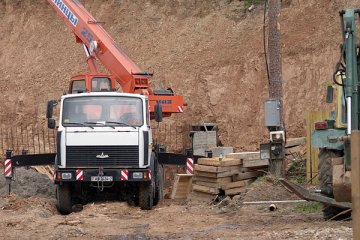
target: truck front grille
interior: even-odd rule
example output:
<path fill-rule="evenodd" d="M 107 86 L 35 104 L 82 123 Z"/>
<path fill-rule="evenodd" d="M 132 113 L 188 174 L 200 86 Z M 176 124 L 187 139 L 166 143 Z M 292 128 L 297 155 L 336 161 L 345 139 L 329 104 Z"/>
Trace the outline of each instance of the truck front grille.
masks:
<path fill-rule="evenodd" d="M 66 153 L 67 167 L 109 167 L 130 166 L 139 167 L 139 148 L 136 144 L 136 146 L 66 146 Z"/>

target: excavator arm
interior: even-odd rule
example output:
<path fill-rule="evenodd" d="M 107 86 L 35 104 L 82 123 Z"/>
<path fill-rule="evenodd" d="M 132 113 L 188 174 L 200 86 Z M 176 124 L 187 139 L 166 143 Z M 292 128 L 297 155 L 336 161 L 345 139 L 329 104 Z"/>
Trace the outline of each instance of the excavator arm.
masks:
<path fill-rule="evenodd" d="M 155 91 L 149 87 L 149 78 L 153 75 L 141 70 L 115 42 L 103 28 L 100 23 L 92 16 L 78 0 L 47 0 L 49 3 L 64 20 L 71 29 L 75 35 L 77 42 L 84 44 L 88 57 L 87 62 L 92 73 L 97 72 L 96 65 L 94 59 L 98 59 L 111 74 L 115 80 L 119 83 L 123 91 L 127 93 L 134 93 L 148 95 L 150 104 L 150 111 L 152 115 L 156 104 L 162 105 L 162 110 L 165 116 L 169 116 L 173 113 L 183 112 L 183 96 L 173 96 L 172 91 L 165 90 Z"/>

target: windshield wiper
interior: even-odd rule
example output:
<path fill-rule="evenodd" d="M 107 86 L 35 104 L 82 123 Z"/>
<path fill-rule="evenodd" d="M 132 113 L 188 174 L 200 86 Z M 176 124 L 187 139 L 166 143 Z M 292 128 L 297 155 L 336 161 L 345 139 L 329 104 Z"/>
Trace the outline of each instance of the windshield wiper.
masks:
<path fill-rule="evenodd" d="M 79 125 L 88 127 L 92 129 L 95 129 L 91 126 L 85 124 L 87 123 L 83 124 L 85 123 L 75 122 L 67 122 L 69 123 L 64 123 L 64 124 Z"/>
<path fill-rule="evenodd" d="M 87 124 L 94 124 L 95 125 L 100 124 L 104 126 L 107 126 L 113 128 L 114 129 L 116 128 L 110 125 L 107 125 L 106 122 L 84 122 Z"/>
<path fill-rule="evenodd" d="M 126 124 L 128 123 L 120 122 L 108 121 L 105 123 L 108 123 L 120 125 L 131 127 L 135 129 L 136 129 L 136 127 L 132 125 Z"/>

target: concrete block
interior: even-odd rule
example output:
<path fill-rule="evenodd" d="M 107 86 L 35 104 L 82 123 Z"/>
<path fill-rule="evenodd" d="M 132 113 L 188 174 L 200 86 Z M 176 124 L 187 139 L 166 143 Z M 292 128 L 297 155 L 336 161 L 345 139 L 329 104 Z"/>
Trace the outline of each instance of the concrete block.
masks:
<path fill-rule="evenodd" d="M 233 153 L 233 147 L 216 147 L 208 149 L 212 151 L 212 157 L 219 157 L 221 154 L 224 158 L 227 154 Z"/>

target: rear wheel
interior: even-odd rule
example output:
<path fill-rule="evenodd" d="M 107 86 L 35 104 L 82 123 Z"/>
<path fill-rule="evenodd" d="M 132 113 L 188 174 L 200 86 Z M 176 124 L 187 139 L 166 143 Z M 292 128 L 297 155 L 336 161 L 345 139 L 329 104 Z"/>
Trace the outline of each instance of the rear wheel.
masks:
<path fill-rule="evenodd" d="M 153 193 L 153 183 L 151 184 L 141 184 L 139 188 L 139 205 L 142 210 L 151 210 L 153 206 L 153 202 L 154 198 Z"/>
<path fill-rule="evenodd" d="M 66 184 L 60 185 L 59 183 L 56 187 L 57 208 L 62 215 L 66 215 L 71 213 L 72 212 L 72 208 L 71 193 L 70 185 Z"/>
<path fill-rule="evenodd" d="M 327 194 L 327 198 L 328 197 L 334 198 L 333 191 L 333 168 L 331 160 L 333 158 L 339 157 L 343 154 L 340 151 L 324 149 L 321 149 L 319 155 L 319 180 L 320 188 L 321 190 L 325 190 L 330 194 Z M 323 216 L 325 220 L 331 219 L 332 218 L 343 211 L 344 211 L 344 209 L 332 206 L 327 204 L 323 204 Z M 341 215 L 335 218 L 334 220 L 340 220 L 349 217 L 349 216 L 345 214 L 346 215 Z"/>
<path fill-rule="evenodd" d="M 154 206 L 156 206 L 163 198 L 163 187 L 164 183 L 163 176 L 163 168 L 160 164 L 156 164 L 159 166 L 157 166 L 156 181 L 155 191 L 154 202 Z"/>

